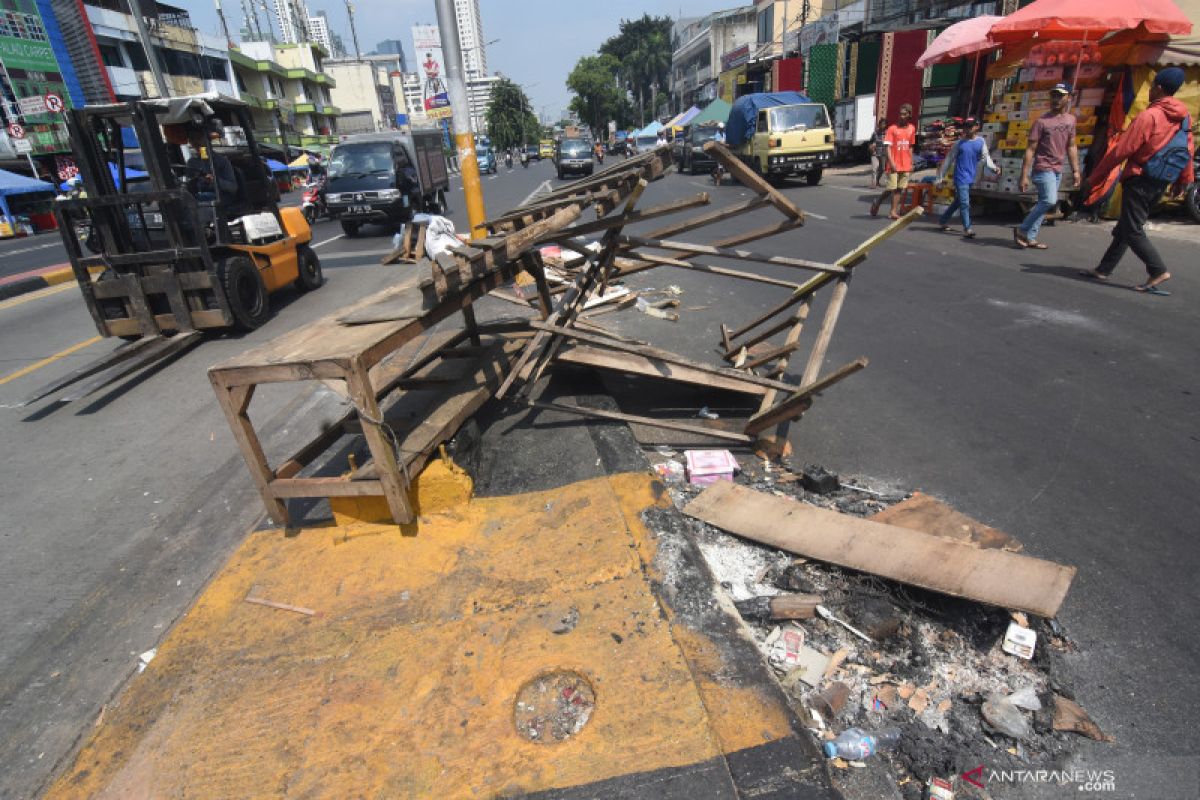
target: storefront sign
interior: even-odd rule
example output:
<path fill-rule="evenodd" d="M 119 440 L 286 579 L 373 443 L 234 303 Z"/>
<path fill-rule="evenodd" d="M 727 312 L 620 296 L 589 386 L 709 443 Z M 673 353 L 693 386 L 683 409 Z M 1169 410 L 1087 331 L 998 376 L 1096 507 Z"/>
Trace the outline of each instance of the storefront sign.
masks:
<path fill-rule="evenodd" d="M 12 140 L 14 146 L 15 152 L 22 155 L 32 153 L 33 149 L 32 143 L 27 139 L 22 138 Z"/>
<path fill-rule="evenodd" d="M 804 55 L 816 44 L 833 43 L 837 41 L 840 29 L 838 12 L 836 11 L 807 25 L 800 30 L 798 37 L 800 53 Z"/>
<path fill-rule="evenodd" d="M 30 97 L 20 97 L 17 102 L 20 112 L 23 116 L 30 116 L 44 114 L 48 111 L 46 100 L 43 96 L 37 95 Z"/>
<path fill-rule="evenodd" d="M 722 55 L 720 59 L 722 71 L 727 71 L 746 63 L 750 57 L 750 44 L 745 44 Z"/>
<path fill-rule="evenodd" d="M 8 69 L 18 69 L 42 71 L 58 73 L 59 67 L 49 43 L 42 41 L 35 41 L 0 35 L 0 58 Z"/>

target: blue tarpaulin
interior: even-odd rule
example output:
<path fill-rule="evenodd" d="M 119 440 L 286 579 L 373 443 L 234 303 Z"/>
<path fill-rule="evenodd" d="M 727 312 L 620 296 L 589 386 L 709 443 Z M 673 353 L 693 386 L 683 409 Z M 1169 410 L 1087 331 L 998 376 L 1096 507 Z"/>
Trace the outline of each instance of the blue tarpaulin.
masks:
<path fill-rule="evenodd" d="M 125 166 L 125 178 L 128 180 L 134 180 L 148 178 L 148 173 L 144 171 Z M 120 188 L 122 184 L 118 176 L 118 167 L 115 163 L 109 162 L 108 166 L 115 185 Z"/>
<path fill-rule="evenodd" d="M 281 172 L 286 172 L 289 170 L 288 166 L 281 162 L 274 159 L 267 159 L 267 164 L 272 173 Z"/>
<path fill-rule="evenodd" d="M 0 170 L 0 211 L 6 219 L 11 220 L 11 215 L 6 198 L 13 195 L 44 192 L 55 193 L 55 186 L 47 182 L 4 170 Z"/>
<path fill-rule="evenodd" d="M 758 113 L 762 109 L 783 105 L 801 104 L 814 102 L 809 98 L 797 92 L 780 92 L 776 93 L 755 93 L 742 96 L 735 101 L 729 114 L 725 131 L 727 146 L 738 147 L 754 135 Z"/>

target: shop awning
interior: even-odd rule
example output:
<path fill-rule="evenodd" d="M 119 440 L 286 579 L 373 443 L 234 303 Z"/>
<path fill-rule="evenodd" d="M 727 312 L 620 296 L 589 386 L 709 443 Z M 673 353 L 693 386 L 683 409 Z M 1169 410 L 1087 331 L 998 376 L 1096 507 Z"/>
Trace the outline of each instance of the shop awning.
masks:
<path fill-rule="evenodd" d="M 32 178 L 16 173 L 0 169 L 0 197 L 37 192 L 48 192 L 52 193 L 56 191 L 55 186 L 48 182 Z"/>
<path fill-rule="evenodd" d="M 1143 26 L 1150 33 L 1186 35 L 1192 32 L 1192 22 L 1172 0 L 1036 0 L 1029 5 L 1003 18 L 991 28 L 990 35 L 993 40 L 1003 43 L 1017 42 L 1035 36 L 1043 40 L 1098 39 L 1111 32 Z"/>
<path fill-rule="evenodd" d="M 701 124 L 707 122 L 716 122 L 725 123 L 727 120 L 732 107 L 730 103 L 719 98 L 712 101 L 695 117 L 691 120 L 691 124 Z"/>
<path fill-rule="evenodd" d="M 667 123 L 666 127 L 671 128 L 682 127 L 690 123 L 700 112 L 700 108 L 696 106 L 692 107 L 681 113 Z"/>
<path fill-rule="evenodd" d="M 1004 17 L 985 15 L 964 20 L 950 26 L 940 33 L 916 61 L 916 67 L 923 69 L 931 65 L 953 61 L 964 56 L 995 48 L 997 44 L 989 37 L 989 30 Z"/>

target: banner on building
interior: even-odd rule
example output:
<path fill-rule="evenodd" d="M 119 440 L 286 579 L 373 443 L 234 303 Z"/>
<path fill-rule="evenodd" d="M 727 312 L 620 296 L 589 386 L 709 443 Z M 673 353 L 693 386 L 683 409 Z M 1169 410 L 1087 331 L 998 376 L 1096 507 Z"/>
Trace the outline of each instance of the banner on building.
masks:
<path fill-rule="evenodd" d="M 802 55 L 807 55 L 810 49 L 817 44 L 836 43 L 840 30 L 839 15 L 836 11 L 802 27 L 798 33 L 798 48 Z"/>
<path fill-rule="evenodd" d="M 728 71 L 748 62 L 750 57 L 750 44 L 745 44 L 725 53 L 720 57 L 721 71 Z"/>
<path fill-rule="evenodd" d="M 418 25 L 412 27 L 412 32 L 415 58 L 420 66 L 421 82 L 421 102 L 426 116 L 432 119 L 448 118 L 453 116 L 444 79 L 443 56 L 438 26 Z"/>

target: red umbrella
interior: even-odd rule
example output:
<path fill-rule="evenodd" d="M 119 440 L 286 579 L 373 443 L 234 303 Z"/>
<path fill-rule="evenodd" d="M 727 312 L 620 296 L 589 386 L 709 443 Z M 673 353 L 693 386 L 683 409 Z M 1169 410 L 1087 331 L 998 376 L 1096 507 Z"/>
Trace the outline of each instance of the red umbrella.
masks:
<path fill-rule="evenodd" d="M 994 48 L 997 44 L 989 38 L 988 33 L 994 24 L 1003 19 L 1002 17 L 985 15 L 964 20 L 951 25 L 938 35 L 915 63 L 916 67 L 922 69 L 935 64 L 953 61 L 963 56 Z"/>
<path fill-rule="evenodd" d="M 996 42 L 1007 43 L 1021 41 L 1033 36 L 1044 39 L 1096 39 L 1105 34 L 1142 25 L 1148 32 L 1185 35 L 1192 31 L 1192 21 L 1170 0 L 1036 0 L 1029 5 L 1005 17 L 991 28 L 990 35 Z"/>

